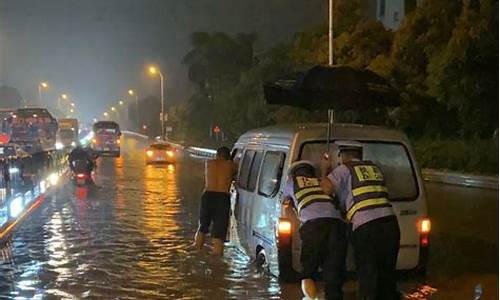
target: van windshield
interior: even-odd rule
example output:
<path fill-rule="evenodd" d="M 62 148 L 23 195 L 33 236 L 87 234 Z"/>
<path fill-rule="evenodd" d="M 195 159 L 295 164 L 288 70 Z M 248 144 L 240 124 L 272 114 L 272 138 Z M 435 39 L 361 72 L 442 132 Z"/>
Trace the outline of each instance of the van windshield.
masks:
<path fill-rule="evenodd" d="M 383 173 L 389 193 L 389 197 L 391 201 L 411 201 L 416 199 L 418 195 L 417 181 L 415 176 L 415 172 L 406 148 L 402 143 L 393 143 L 366 141 L 359 141 L 363 146 L 363 159 L 372 161 L 380 167 Z M 326 151 L 326 141 L 319 142 L 306 142 L 301 146 L 300 159 L 309 160 L 313 162 L 319 168 L 320 154 Z M 336 155 L 336 148 L 335 144 L 331 144 L 330 153 L 335 166 L 338 162 Z"/>

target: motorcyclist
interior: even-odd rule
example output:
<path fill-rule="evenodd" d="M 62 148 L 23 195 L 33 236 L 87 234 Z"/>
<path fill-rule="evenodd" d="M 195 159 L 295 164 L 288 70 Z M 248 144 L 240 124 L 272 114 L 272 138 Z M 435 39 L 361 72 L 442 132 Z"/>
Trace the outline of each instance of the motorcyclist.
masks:
<path fill-rule="evenodd" d="M 73 162 L 80 161 L 86 161 L 87 165 L 87 170 L 89 173 L 93 170 L 95 165 L 93 157 L 86 151 L 81 146 L 77 146 L 76 148 L 71 151 L 68 158 L 70 169 L 75 172 L 75 163 Z"/>

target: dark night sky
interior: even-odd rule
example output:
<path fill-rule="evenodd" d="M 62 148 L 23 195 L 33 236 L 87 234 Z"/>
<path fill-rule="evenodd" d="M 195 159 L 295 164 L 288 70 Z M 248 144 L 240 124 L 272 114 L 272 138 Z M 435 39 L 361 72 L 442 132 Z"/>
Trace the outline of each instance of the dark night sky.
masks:
<path fill-rule="evenodd" d="M 144 75 L 144 65 L 150 62 L 158 62 L 167 80 L 167 99 L 183 100 L 190 92 L 185 68 L 181 64 L 182 57 L 189 49 L 189 34 L 194 31 L 222 31 L 232 34 L 239 32 L 258 32 L 257 52 L 275 43 L 288 40 L 295 31 L 307 29 L 319 23 L 324 19 L 327 1 L 315 0 L 150 0 L 0 0 L 0 83 L 18 88 L 25 99 L 36 99 L 36 83 L 42 79 L 51 82 L 51 89 L 45 98 L 53 99 L 62 91 L 72 95 L 85 118 L 90 119 L 103 111 L 112 102 L 124 97 L 129 86 L 137 87 L 142 94 L 159 93 L 154 81 Z"/>

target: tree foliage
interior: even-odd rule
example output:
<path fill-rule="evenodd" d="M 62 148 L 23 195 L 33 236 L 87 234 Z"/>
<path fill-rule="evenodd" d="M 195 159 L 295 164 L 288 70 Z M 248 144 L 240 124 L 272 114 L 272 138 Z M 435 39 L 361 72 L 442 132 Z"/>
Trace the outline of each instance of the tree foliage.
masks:
<path fill-rule="evenodd" d="M 334 60 L 336 64 L 345 64 L 360 68 L 367 68 L 389 79 L 401 91 L 402 105 L 398 109 L 387 112 L 372 112 L 367 115 L 362 112 L 344 111 L 335 112 L 338 121 L 385 124 L 399 127 L 415 138 L 424 136 L 456 138 L 477 136 L 488 137 L 498 128 L 498 2 L 494 0 L 430 0 L 418 1 L 419 5 L 408 11 L 402 26 L 394 32 L 388 30 L 379 22 L 366 18 L 362 13 L 362 2 L 358 0 L 335 0 L 334 5 Z M 220 32 L 210 33 L 197 32 L 192 34 L 192 49 L 183 59 L 189 70 L 190 78 L 198 91 L 175 112 L 187 125 L 181 125 L 186 136 L 205 140 L 214 124 L 219 125 L 229 139 L 233 139 L 250 128 L 278 123 L 305 122 L 326 120 L 325 111 L 311 112 L 289 107 L 277 107 L 265 104 L 262 87 L 263 83 L 286 73 L 302 70 L 317 64 L 325 64 L 328 60 L 328 37 L 327 26 L 323 23 L 310 30 L 295 33 L 290 43 L 278 45 L 258 55 L 254 54 L 253 45 L 257 36 L 253 34 L 239 34 L 233 37 Z"/>

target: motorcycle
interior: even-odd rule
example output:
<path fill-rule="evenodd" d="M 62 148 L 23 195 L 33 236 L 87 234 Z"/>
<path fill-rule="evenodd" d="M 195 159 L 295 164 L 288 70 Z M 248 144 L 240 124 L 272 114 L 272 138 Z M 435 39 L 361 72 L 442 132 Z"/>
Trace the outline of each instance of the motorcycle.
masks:
<path fill-rule="evenodd" d="M 91 164 L 88 160 L 82 159 L 77 159 L 72 162 L 72 179 L 73 183 L 77 186 L 82 186 L 93 183 L 92 174 L 92 167 L 89 165 Z"/>

